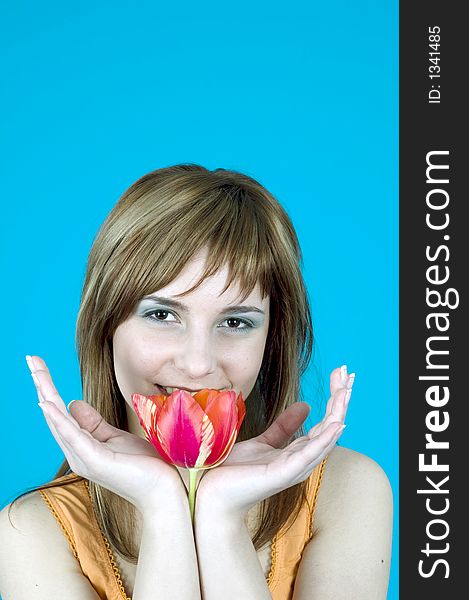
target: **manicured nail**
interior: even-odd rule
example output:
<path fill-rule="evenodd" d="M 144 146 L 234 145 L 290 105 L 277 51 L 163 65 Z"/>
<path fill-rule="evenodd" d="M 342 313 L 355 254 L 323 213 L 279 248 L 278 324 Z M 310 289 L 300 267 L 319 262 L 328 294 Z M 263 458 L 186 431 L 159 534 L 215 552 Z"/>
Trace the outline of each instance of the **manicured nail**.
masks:
<path fill-rule="evenodd" d="M 348 376 L 348 377 L 346 386 L 348 390 L 350 390 L 352 389 L 355 378 L 355 373 L 353 373 Z"/>
<path fill-rule="evenodd" d="M 352 389 L 347 389 L 347 391 L 345 397 L 345 405 L 348 405 L 349 402 L 352 394 Z"/>
<path fill-rule="evenodd" d="M 25 355 L 26 361 L 30 370 L 30 371 L 34 371 L 34 366 L 32 361 L 32 357 L 29 355 Z"/>
<path fill-rule="evenodd" d="M 347 365 L 344 365 L 340 367 L 340 371 L 341 381 L 343 385 L 346 385 L 347 381 Z"/>
<path fill-rule="evenodd" d="M 67 407 L 67 411 L 70 412 L 70 405 L 75 401 L 77 400 L 72 400 L 68 403 Z"/>
<path fill-rule="evenodd" d="M 40 383 L 37 377 L 34 373 L 31 373 L 32 378 L 37 388 L 40 388 Z"/>

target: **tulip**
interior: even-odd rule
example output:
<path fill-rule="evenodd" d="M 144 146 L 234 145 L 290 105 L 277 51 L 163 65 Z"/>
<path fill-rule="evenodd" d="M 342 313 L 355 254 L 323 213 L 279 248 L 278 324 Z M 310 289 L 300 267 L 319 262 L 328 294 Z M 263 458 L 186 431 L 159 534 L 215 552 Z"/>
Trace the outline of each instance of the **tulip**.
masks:
<path fill-rule="evenodd" d="M 189 502 L 192 520 L 194 515 L 196 482 L 198 471 L 216 467 L 226 460 L 234 445 L 246 412 L 244 401 L 240 392 L 237 398 L 235 390 L 225 390 L 203 389 L 193 395 L 184 390 L 175 390 L 168 396 L 159 394 L 147 396 L 139 394 L 132 394 L 132 403 L 147 438 L 166 462 L 189 470 Z"/>

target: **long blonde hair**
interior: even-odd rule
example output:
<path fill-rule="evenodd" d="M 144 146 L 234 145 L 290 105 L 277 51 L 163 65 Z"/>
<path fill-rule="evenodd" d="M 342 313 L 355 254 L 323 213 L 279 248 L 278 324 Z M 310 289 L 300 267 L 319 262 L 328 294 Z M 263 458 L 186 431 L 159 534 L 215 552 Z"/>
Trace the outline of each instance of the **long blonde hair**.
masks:
<path fill-rule="evenodd" d="M 182 295 L 188 294 L 222 266 L 228 265 L 229 274 L 225 290 L 233 282 L 239 283 L 244 301 L 258 282 L 263 296 L 270 296 L 270 322 L 263 361 L 254 389 L 246 400 L 247 411 L 237 442 L 260 435 L 290 404 L 302 399 L 300 378 L 311 358 L 313 338 L 310 310 L 301 270 L 302 257 L 297 237 L 290 219 L 278 201 L 257 180 L 238 172 L 223 169 L 209 170 L 196 164 L 183 164 L 155 170 L 141 177 L 122 195 L 98 231 L 90 251 L 77 322 L 76 337 L 84 398 L 111 424 L 122 429 L 127 429 L 125 402 L 116 380 L 113 365 L 112 339 L 117 327 L 130 316 L 143 296 L 152 293 L 173 281 L 193 255 L 208 245 L 209 251 L 205 271 L 199 281 Z M 95 510 L 102 530 L 119 553 L 132 562 L 137 562 L 138 550 L 133 534 L 135 508 L 124 499 L 90 481 L 90 489 Z M 259 524 L 253 540 L 256 551 L 269 541 L 286 522 L 292 523 L 306 498 L 307 480 L 262 501 Z M 63 474 L 70 468 L 65 460 L 56 477 Z M 291 439 L 305 434 L 303 426 Z"/>

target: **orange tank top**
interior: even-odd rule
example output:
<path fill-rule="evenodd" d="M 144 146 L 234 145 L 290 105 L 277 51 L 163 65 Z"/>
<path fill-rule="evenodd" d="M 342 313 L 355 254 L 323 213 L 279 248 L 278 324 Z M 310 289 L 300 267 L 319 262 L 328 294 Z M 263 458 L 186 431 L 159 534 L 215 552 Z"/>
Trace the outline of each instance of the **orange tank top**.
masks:
<path fill-rule="evenodd" d="M 44 500 L 61 527 L 84 574 L 98 594 L 101 600 L 131 600 L 125 589 L 110 545 L 100 528 L 93 508 L 87 480 L 81 480 L 39 491 Z M 295 580 L 303 550 L 312 537 L 314 511 L 326 461 L 325 458 L 314 470 L 310 476 L 307 495 L 309 503 L 303 505 L 298 516 L 289 529 L 284 526 L 272 540 L 271 551 L 271 568 L 266 580 L 273 600 L 292 600 Z M 61 482 L 76 476 L 72 473 L 55 480 Z"/>

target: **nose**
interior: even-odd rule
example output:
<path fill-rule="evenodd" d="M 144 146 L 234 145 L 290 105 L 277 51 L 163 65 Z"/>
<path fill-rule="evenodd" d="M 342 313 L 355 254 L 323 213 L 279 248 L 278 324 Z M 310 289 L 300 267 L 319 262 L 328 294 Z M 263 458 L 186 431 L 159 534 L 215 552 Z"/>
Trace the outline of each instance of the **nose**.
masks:
<path fill-rule="evenodd" d="M 207 383 L 206 379 L 207 375 L 214 373 L 216 369 L 217 359 L 215 346 L 209 335 L 199 331 L 187 332 L 178 348 L 175 358 L 175 367 L 188 379 L 188 383 L 192 381 L 202 384 Z"/>

